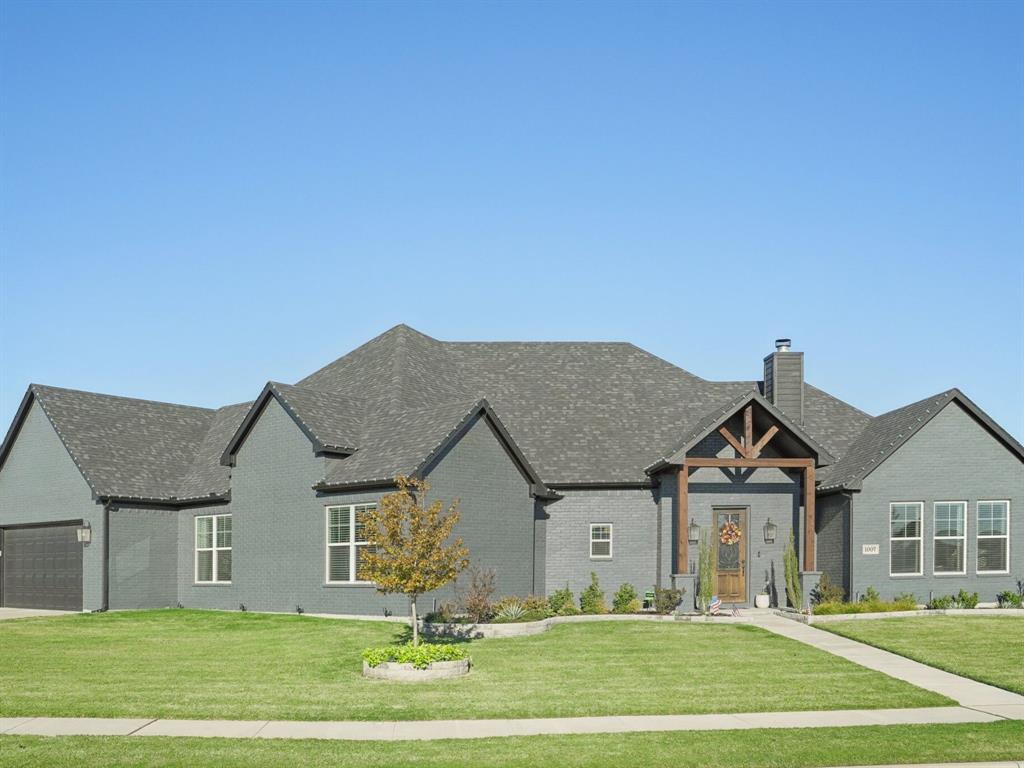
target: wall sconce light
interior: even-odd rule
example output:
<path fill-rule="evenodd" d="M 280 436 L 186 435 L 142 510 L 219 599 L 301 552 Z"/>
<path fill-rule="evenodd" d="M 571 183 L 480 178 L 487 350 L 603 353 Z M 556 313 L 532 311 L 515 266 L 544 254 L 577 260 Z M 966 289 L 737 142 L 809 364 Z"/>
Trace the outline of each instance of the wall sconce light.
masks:
<path fill-rule="evenodd" d="M 765 543 L 774 543 L 777 535 L 777 526 L 768 518 L 764 526 L 763 531 Z"/>
<path fill-rule="evenodd" d="M 691 521 L 688 526 L 688 539 L 689 543 L 694 544 L 698 542 L 700 537 L 700 526 L 695 521 Z"/>
<path fill-rule="evenodd" d="M 87 544 L 91 542 L 91 528 L 89 523 L 85 523 L 76 529 L 77 539 L 79 543 Z"/>

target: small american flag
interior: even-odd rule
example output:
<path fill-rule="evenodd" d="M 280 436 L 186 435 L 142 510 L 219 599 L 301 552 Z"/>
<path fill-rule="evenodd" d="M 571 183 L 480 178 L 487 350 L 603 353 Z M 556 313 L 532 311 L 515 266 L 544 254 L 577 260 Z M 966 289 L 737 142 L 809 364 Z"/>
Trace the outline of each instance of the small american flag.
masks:
<path fill-rule="evenodd" d="M 718 615 L 721 607 L 722 603 L 721 599 L 716 595 L 712 597 L 709 606 L 710 613 L 713 615 Z"/>

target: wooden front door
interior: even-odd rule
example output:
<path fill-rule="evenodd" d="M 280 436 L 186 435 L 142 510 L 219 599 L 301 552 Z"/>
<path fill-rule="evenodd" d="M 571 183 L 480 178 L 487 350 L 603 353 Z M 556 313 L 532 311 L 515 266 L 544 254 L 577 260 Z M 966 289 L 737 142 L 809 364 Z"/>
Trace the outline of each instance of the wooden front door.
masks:
<path fill-rule="evenodd" d="M 746 603 L 746 586 L 747 510 L 734 508 L 726 509 L 714 509 L 715 529 L 715 559 L 717 567 L 717 593 L 723 603 Z M 733 524 L 739 529 L 740 535 L 739 540 L 732 543 L 723 543 L 722 538 L 729 523 Z"/>

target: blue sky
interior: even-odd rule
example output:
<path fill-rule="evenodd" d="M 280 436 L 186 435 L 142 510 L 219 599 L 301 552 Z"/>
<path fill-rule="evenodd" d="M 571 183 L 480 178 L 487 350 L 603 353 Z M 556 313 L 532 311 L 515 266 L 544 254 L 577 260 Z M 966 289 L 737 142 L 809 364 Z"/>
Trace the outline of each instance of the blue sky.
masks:
<path fill-rule="evenodd" d="M 441 339 L 627 339 L 706 378 L 757 378 L 775 336 L 791 336 L 806 356 L 807 379 L 874 414 L 958 385 L 1016 435 L 1024 438 L 1024 3 L 625 4 L 7 3 L 0 10 L 0 418 L 10 419 L 29 381 L 210 407 L 253 398 L 267 379 L 294 381 L 400 321 Z"/>

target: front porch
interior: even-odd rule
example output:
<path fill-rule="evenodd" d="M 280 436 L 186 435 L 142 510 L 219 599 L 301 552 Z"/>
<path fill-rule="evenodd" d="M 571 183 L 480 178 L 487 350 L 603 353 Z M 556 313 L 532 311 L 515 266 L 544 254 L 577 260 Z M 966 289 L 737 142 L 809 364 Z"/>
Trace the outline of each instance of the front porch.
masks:
<path fill-rule="evenodd" d="M 783 559 L 784 550 L 792 535 L 798 558 L 805 605 L 820 575 L 816 569 L 815 468 L 832 457 L 800 428 L 753 391 L 707 419 L 700 429 L 681 445 L 659 466 L 663 498 L 670 495 L 673 503 L 673 586 L 685 589 L 684 607 L 694 609 L 699 588 L 699 549 L 703 535 L 707 537 L 716 571 L 713 593 L 721 599 L 723 609 L 754 606 L 756 594 L 767 591 L 771 607 L 787 605 Z"/>

